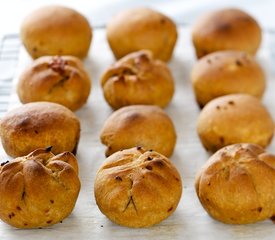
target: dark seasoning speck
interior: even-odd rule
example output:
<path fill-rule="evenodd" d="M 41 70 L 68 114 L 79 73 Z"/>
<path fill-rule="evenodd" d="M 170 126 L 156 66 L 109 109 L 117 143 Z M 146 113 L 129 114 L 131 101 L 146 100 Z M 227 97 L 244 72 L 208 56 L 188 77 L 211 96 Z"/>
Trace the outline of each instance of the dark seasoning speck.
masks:
<path fill-rule="evenodd" d="M 116 176 L 115 179 L 115 180 L 120 181 L 122 181 L 122 178 L 120 176 Z"/>
<path fill-rule="evenodd" d="M 9 163 L 8 159 L 7 161 L 1 163 L 1 166 L 3 166 L 8 163 Z"/>
<path fill-rule="evenodd" d="M 150 171 L 153 169 L 152 166 L 148 165 L 145 167 L 145 168 Z"/>
<path fill-rule="evenodd" d="M 241 61 L 240 60 L 236 60 L 236 65 L 238 66 L 242 66 L 243 65 Z"/>

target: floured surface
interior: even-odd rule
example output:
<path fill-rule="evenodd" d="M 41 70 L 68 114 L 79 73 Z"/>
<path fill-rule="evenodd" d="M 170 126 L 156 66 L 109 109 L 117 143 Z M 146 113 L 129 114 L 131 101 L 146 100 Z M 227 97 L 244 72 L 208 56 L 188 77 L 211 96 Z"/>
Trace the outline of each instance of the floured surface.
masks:
<path fill-rule="evenodd" d="M 177 167 L 182 176 L 184 188 L 182 197 L 178 207 L 173 215 L 158 225 L 144 229 L 132 229 L 118 226 L 109 221 L 99 210 L 96 205 L 93 193 L 93 185 L 96 172 L 105 158 L 105 147 L 100 142 L 99 137 L 101 128 L 106 118 L 112 113 L 112 109 L 105 102 L 100 85 L 100 76 L 109 65 L 115 61 L 105 39 L 105 30 L 95 30 L 89 58 L 85 60 L 85 65 L 92 78 L 93 85 L 88 103 L 75 114 L 81 119 L 82 132 L 77 157 L 79 161 L 79 170 L 82 187 L 76 206 L 72 214 L 61 223 L 47 228 L 27 230 L 18 230 L 0 221 L 0 240 L 15 239 L 56 239 L 178 239 L 274 239 L 275 233 L 275 225 L 269 220 L 257 224 L 241 226 L 227 225 L 218 222 L 209 217 L 200 204 L 194 189 L 194 180 L 196 171 L 205 163 L 209 156 L 202 146 L 196 134 L 196 121 L 200 110 L 196 103 L 192 89 L 189 75 L 195 60 L 189 29 L 181 28 L 179 37 L 173 58 L 169 64 L 175 79 L 176 90 L 173 100 L 165 110 L 173 120 L 177 131 L 177 144 L 173 155 L 171 159 Z M 267 89 L 263 101 L 275 120 L 275 71 L 274 67 L 275 59 L 271 59 L 268 36 L 266 33 L 261 50 L 257 58 L 265 70 L 267 77 Z M 18 74 L 30 63 L 30 59 L 22 48 L 18 69 Z M 15 91 L 11 97 L 11 108 L 19 104 Z M 9 159 L 1 149 L 0 162 Z M 275 139 L 268 150 L 275 153 Z M 14 87 L 18 80 L 14 79 Z"/>

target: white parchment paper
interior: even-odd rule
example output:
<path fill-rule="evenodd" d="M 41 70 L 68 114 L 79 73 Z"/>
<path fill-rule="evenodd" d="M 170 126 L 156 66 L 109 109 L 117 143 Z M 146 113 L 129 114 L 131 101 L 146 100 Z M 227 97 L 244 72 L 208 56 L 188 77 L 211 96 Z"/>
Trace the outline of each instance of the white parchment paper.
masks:
<path fill-rule="evenodd" d="M 96 205 L 93 193 L 94 178 L 97 170 L 105 158 L 105 147 L 100 143 L 99 136 L 100 130 L 106 118 L 112 113 L 112 109 L 105 102 L 100 85 L 100 76 L 107 67 L 115 61 L 106 41 L 104 29 L 95 31 L 89 56 L 85 61 L 85 65 L 91 76 L 93 84 L 91 94 L 88 102 L 83 108 L 76 112 L 81 121 L 82 131 L 77 156 L 79 163 L 79 172 L 82 186 L 78 200 L 73 213 L 61 223 L 47 228 L 27 230 L 18 230 L 0 221 L 0 240 L 26 239 L 31 240 L 37 239 L 41 240 L 48 239 L 104 239 L 178 239 L 271 239 L 275 239 L 275 225 L 269 220 L 257 224 L 238 226 L 222 224 L 209 217 L 200 204 L 194 191 L 194 179 L 196 171 L 207 161 L 209 155 L 203 148 L 197 136 L 196 129 L 196 121 L 200 111 L 195 100 L 189 76 L 192 66 L 196 60 L 191 42 L 191 36 L 189 28 L 181 28 L 173 58 L 169 64 L 175 79 L 176 90 L 172 102 L 165 110 L 173 120 L 177 131 L 177 143 L 174 153 L 171 158 L 181 174 L 184 186 L 181 200 L 175 213 L 166 220 L 159 224 L 150 228 L 140 229 L 132 229 L 119 226 L 109 221 L 99 210 Z M 266 32 L 261 49 L 257 56 L 266 73 L 268 86 L 263 101 L 275 120 L 275 60 L 271 58 L 268 34 Z M 22 47 L 18 68 L 18 76 L 24 67 L 32 62 Z M 10 109 L 20 104 L 14 91 L 11 97 Z M 0 147 L 1 162 L 9 158 Z M 275 154 L 275 140 L 268 149 Z M 18 79 L 14 78 L 14 87 Z"/>

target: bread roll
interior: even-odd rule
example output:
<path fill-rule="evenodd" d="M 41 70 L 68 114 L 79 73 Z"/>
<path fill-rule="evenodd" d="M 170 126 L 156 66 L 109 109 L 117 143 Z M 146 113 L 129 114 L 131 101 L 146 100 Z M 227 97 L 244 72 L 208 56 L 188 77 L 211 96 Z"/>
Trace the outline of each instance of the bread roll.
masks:
<path fill-rule="evenodd" d="M 181 197 L 182 189 L 181 177 L 176 168 L 169 159 L 158 153 L 153 151 L 147 151 L 139 147 L 125 150 L 116 153 L 107 158 L 97 173 L 94 185 L 94 191 L 97 204 L 102 213 L 108 217 L 113 222 L 124 226 L 136 228 L 141 227 L 147 227 L 158 223 L 170 216 L 176 209 Z"/>
<path fill-rule="evenodd" d="M 172 121 L 166 113 L 160 108 L 156 106 L 144 105 L 135 105 L 124 107 L 116 111 L 108 118 L 104 124 L 100 134 L 101 142 L 107 146 L 106 155 L 107 157 L 117 151 L 137 146 L 141 146 L 148 150 L 152 149 L 168 157 L 172 155 L 176 142 L 176 132 Z"/>
<path fill-rule="evenodd" d="M 118 59 L 132 52 L 145 49 L 151 50 L 155 58 L 165 61 L 167 61 L 171 58 L 177 38 L 177 31 L 175 23 L 168 17 L 161 13 L 151 9 L 143 7 L 138 7 L 136 8 L 130 9 L 122 11 L 111 19 L 107 26 L 107 38 L 110 46 L 116 58 Z"/>
<path fill-rule="evenodd" d="M 260 146 L 252 144 L 235 144 L 224 148 L 215 153 L 207 162 L 203 168 L 199 172 L 196 179 L 196 192 L 203 206 L 210 216 L 222 222 L 232 224 L 244 224 L 253 223 L 267 219 L 275 215 L 275 162 L 275 156 L 264 151 Z"/>
<path fill-rule="evenodd" d="M 67 107 L 74 112 L 85 104 L 89 95 L 91 87 L 91 81 L 87 72 L 86 72 L 82 63 L 78 58 L 71 56 L 45 56 L 37 59 L 27 68 L 21 74 L 17 87 L 17 92 L 21 102 L 25 103 L 41 101 L 45 101 L 58 103 Z"/>
<path fill-rule="evenodd" d="M 226 51 L 220 51 L 209 54 L 198 61 L 193 67 L 191 75 L 192 83 L 198 104 L 202 107 L 211 100 L 217 97 L 229 94 L 238 93 L 244 93 L 252 95 L 258 98 L 261 98 L 265 89 L 265 74 L 261 67 L 254 58 L 241 51 L 234 51 L 228 50 Z"/>
<path fill-rule="evenodd" d="M 32 228 L 45 227 L 60 222 L 69 215 L 72 211 L 76 202 L 80 188 L 80 182 L 78 176 L 78 166 L 76 158 L 69 152 L 65 152 L 55 156 L 49 149 L 38 149 L 34 151 L 26 156 L 17 158 L 9 162 L 2 163 L 0 167 L 0 219 L 17 228 Z"/>
<path fill-rule="evenodd" d="M 36 102 L 34 103 L 29 103 L 16 108 L 10 111 L 1 119 L 0 126 L 0 132 L 2 144 L 4 149 L 8 155 L 15 157 L 23 156 L 28 154 L 38 148 L 44 148 L 52 145 L 52 153 L 57 154 L 66 151 L 76 153 L 80 134 L 80 123 L 75 114 L 65 107 L 56 103 L 44 102 Z"/>
<path fill-rule="evenodd" d="M 106 100 L 113 109 L 117 109 L 124 106 L 138 104 L 153 105 L 157 105 L 164 108 L 171 100 L 174 92 L 174 82 L 172 74 L 166 64 L 159 60 L 154 59 L 150 51 L 141 50 L 141 51 L 129 54 L 121 59 L 106 70 L 101 79 L 101 84 L 104 92 L 104 96 Z"/>
<path fill-rule="evenodd" d="M 252 55 L 255 55 L 260 45 L 261 41 L 261 29 L 259 25 L 254 18 L 245 12 L 241 10 L 233 8 L 227 8 L 207 13 L 199 18 L 195 23 L 192 30 L 192 38 L 193 42 L 196 52 L 198 58 L 213 52 L 221 50 L 237 50 L 244 51 Z"/>
<path fill-rule="evenodd" d="M 272 141 L 274 130 L 274 123 L 270 114 L 257 98 L 246 94 L 232 94 L 221 97 L 219 97 L 211 101 L 204 107 L 199 116 L 197 124 L 197 128 L 198 134 L 202 143 L 207 150 L 214 152 L 219 149 L 230 144 L 247 142 L 257 144 L 265 148 Z"/>
<path fill-rule="evenodd" d="M 22 41 L 29 54 L 34 58 L 51 55 L 72 55 L 83 59 L 88 53 L 92 37 L 92 30 L 86 18 L 78 12 L 70 8 L 56 5 L 48 5 L 40 8 L 30 13 L 24 20 L 21 26 L 20 35 Z"/>

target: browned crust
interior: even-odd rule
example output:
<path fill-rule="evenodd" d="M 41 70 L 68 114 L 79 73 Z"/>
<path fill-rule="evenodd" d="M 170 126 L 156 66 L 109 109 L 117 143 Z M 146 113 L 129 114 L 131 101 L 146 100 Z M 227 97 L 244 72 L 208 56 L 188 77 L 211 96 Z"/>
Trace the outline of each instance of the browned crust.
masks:
<path fill-rule="evenodd" d="M 251 56 L 241 51 L 224 50 L 212 53 L 200 59 L 194 66 L 191 73 L 192 84 L 197 101 L 200 106 L 203 106 L 211 100 L 217 97 L 229 94 L 238 93 L 244 93 L 249 94 L 258 98 L 261 98 L 265 90 L 266 84 L 264 72 L 259 63 Z"/>
<path fill-rule="evenodd" d="M 73 154 L 66 152 L 55 156 L 48 147 L 47 149 L 38 149 L 26 156 L 17 158 L 5 164 L 1 164 L 0 171 L 0 218 L 7 223 L 18 228 L 35 228 L 48 226 L 60 222 L 70 214 L 74 207 L 80 188 L 80 182 L 78 176 L 78 166 L 77 161 Z"/>
<path fill-rule="evenodd" d="M 68 109 L 58 104 L 46 102 L 38 102 L 34 103 L 29 103 L 21 106 L 7 113 L 0 122 L 0 133 L 3 146 L 6 152 L 11 156 L 17 157 L 18 156 L 23 156 L 38 148 L 44 148 L 48 146 L 53 146 L 52 150 L 54 154 L 57 154 L 66 151 L 72 151 L 76 148 L 80 135 L 80 123 L 76 115 Z"/>
<path fill-rule="evenodd" d="M 214 152 L 223 147 L 232 144 L 245 142 L 254 143 L 264 147 L 268 146 L 273 138 L 274 130 L 274 123 L 270 114 L 257 98 L 246 94 L 232 94 L 221 97 L 219 97 L 211 101 L 204 107 L 199 116 L 197 124 L 197 131 L 202 143 L 207 150 Z"/>
<path fill-rule="evenodd" d="M 78 12 L 70 8 L 56 5 L 50 5 L 35 10 L 28 15 L 24 20 L 21 26 L 20 35 L 22 41 L 29 54 L 34 58 L 51 55 L 72 55 L 83 59 L 88 53 L 92 37 L 92 29 L 86 18 Z"/>
<path fill-rule="evenodd" d="M 91 85 L 91 81 L 82 63 L 78 58 L 71 56 L 45 56 L 37 59 L 28 67 L 23 71 L 19 78 L 19 81 L 17 85 L 17 91 L 20 101 L 23 103 L 42 101 L 54 102 L 65 106 L 74 111 L 83 106 L 86 102 L 90 93 Z"/>
<path fill-rule="evenodd" d="M 225 223 L 236 224 L 244 224 L 253 223 L 270 218 L 274 215 L 275 207 L 274 201 L 275 165 L 275 156 L 267 153 L 260 146 L 252 144 L 236 144 L 224 148 L 220 150 L 211 157 L 197 175 L 195 186 L 197 194 L 205 210 L 214 218 Z"/>
<path fill-rule="evenodd" d="M 175 23 L 168 17 L 154 10 L 143 7 L 139 7 L 126 10 L 119 13 L 111 19 L 107 26 L 107 38 L 110 46 L 116 58 L 119 59 L 129 53 L 145 49 L 151 50 L 155 58 L 165 61 L 167 61 L 171 58 L 177 38 L 177 31 Z"/>
<path fill-rule="evenodd" d="M 153 105 L 157 105 L 164 108 L 172 99 L 174 92 L 174 82 L 172 74 L 166 64 L 159 60 L 154 59 L 150 51 L 141 50 L 137 52 L 129 54 L 118 61 L 106 70 L 101 79 L 101 84 L 104 92 L 104 96 L 106 100 L 113 109 L 117 109 L 124 106 L 140 104 Z"/>
<path fill-rule="evenodd" d="M 176 209 L 181 196 L 182 188 L 181 177 L 174 165 L 164 156 L 153 151 L 147 151 L 140 147 L 120 151 L 108 157 L 97 173 L 94 188 L 96 201 L 100 210 L 111 220 L 118 224 L 129 227 L 145 227 L 157 224 L 172 214 Z"/>
<path fill-rule="evenodd" d="M 152 149 L 166 156 L 170 156 L 173 152 L 176 142 L 176 132 L 172 121 L 168 115 L 160 108 L 156 106 L 142 105 L 135 105 L 124 107 L 116 111 L 107 119 L 102 128 L 100 136 L 101 142 L 107 146 L 106 157 L 117 151 L 137 146 L 141 146 L 148 150 Z"/>
<path fill-rule="evenodd" d="M 261 29 L 256 20 L 246 13 L 238 9 L 232 8 L 227 8 L 207 13 L 200 17 L 195 23 L 193 27 L 192 34 L 193 44 L 194 44 L 197 56 L 199 58 L 212 52 L 220 50 L 239 50 L 244 51 L 252 55 L 256 54 L 261 42 Z"/>

